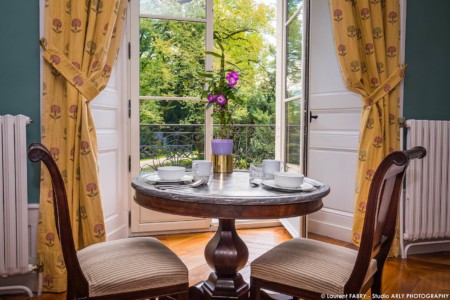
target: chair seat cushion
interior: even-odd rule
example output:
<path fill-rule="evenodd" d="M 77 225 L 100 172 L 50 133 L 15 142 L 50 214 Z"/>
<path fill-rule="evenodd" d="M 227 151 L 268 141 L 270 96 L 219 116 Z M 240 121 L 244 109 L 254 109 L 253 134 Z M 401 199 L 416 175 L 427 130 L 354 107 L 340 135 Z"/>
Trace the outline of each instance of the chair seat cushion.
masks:
<path fill-rule="evenodd" d="M 343 294 L 345 285 L 350 276 L 354 266 L 358 252 L 354 250 L 330 244 L 309 239 L 298 238 L 294 238 L 275 247 L 264 254 L 252 262 L 251 267 L 251 276 L 257 278 L 311 291 L 333 295 Z M 370 278 L 377 270 L 376 260 L 372 259 L 370 263 L 368 271 L 366 275 L 366 279 Z"/>
<path fill-rule="evenodd" d="M 89 296 L 98 296 L 156 288 L 176 285 L 185 283 L 188 284 L 188 272 L 187 268 L 179 258 L 169 249 L 158 240 L 154 238 L 130 238 L 95 244 L 79 251 L 77 253 L 81 268 L 89 284 Z"/>

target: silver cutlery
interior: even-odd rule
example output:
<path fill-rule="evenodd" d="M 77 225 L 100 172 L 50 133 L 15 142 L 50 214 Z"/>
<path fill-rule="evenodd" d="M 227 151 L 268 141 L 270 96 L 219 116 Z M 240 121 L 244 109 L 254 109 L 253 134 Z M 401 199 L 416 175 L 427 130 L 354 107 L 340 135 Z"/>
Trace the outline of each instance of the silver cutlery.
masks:
<path fill-rule="evenodd" d="M 155 185 L 155 188 L 163 190 L 167 189 L 171 189 L 188 188 L 193 188 L 198 187 L 205 183 L 206 182 L 202 179 L 200 179 L 190 184 L 184 185 Z"/>

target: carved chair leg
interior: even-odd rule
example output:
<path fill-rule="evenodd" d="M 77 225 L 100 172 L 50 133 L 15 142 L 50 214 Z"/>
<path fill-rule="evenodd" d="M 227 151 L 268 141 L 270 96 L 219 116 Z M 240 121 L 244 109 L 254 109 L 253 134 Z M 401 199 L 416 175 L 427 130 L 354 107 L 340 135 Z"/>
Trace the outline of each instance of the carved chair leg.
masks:
<path fill-rule="evenodd" d="M 178 294 L 178 300 L 188 300 L 189 298 L 189 292 L 185 292 Z"/>
<path fill-rule="evenodd" d="M 382 273 L 379 271 L 377 271 L 374 276 L 374 281 L 372 287 L 371 286 L 371 291 L 372 295 L 376 295 L 380 296 L 381 295 L 382 281 Z"/>
<path fill-rule="evenodd" d="M 74 300 L 75 297 L 72 289 L 69 284 L 68 282 L 67 286 L 66 297 L 67 300 Z"/>
<path fill-rule="evenodd" d="M 261 298 L 261 288 L 251 284 L 250 287 L 250 299 L 253 300 L 260 300 Z"/>

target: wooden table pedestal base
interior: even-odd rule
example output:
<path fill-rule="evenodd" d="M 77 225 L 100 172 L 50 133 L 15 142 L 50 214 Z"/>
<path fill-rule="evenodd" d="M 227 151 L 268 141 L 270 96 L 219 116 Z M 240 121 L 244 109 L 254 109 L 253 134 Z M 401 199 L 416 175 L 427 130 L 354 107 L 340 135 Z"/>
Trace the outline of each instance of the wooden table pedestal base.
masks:
<path fill-rule="evenodd" d="M 205 257 L 208 264 L 215 272 L 210 273 L 209 277 L 206 281 L 190 288 L 190 299 L 240 299 L 248 299 L 249 289 L 249 285 L 238 271 L 244 267 L 248 260 L 248 248 L 236 232 L 234 219 L 219 219 L 219 226 L 217 232 L 208 243 L 205 249 Z"/>

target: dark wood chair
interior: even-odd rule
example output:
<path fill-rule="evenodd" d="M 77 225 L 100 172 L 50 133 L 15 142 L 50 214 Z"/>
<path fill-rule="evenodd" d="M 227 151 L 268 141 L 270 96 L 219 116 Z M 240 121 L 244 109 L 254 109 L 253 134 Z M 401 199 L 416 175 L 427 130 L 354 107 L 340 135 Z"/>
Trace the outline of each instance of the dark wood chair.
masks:
<path fill-rule="evenodd" d="M 50 172 L 53 187 L 54 203 L 54 212 L 58 234 L 62 246 L 62 250 L 68 276 L 67 299 L 128 299 L 151 298 L 168 295 L 174 295 L 181 299 L 188 299 L 188 269 L 175 254 L 158 240 L 154 238 L 130 238 L 95 244 L 76 252 L 73 239 L 65 187 L 59 170 L 49 151 L 42 144 L 31 144 L 29 148 L 29 159 L 34 162 L 42 161 Z"/>
<path fill-rule="evenodd" d="M 402 188 L 402 180 L 410 159 L 423 158 L 426 154 L 426 150 L 422 147 L 416 147 L 409 150 L 393 152 L 386 157 L 377 168 L 370 187 L 360 247 L 358 251 L 309 239 L 295 238 L 281 244 L 270 250 L 251 263 L 251 275 L 250 282 L 252 299 L 258 299 L 267 295 L 260 290 L 265 289 L 292 296 L 296 298 L 317 299 L 323 299 L 325 295 L 347 295 L 364 293 L 371 289 L 372 294 L 380 294 L 383 267 L 395 234 L 399 198 Z"/>

